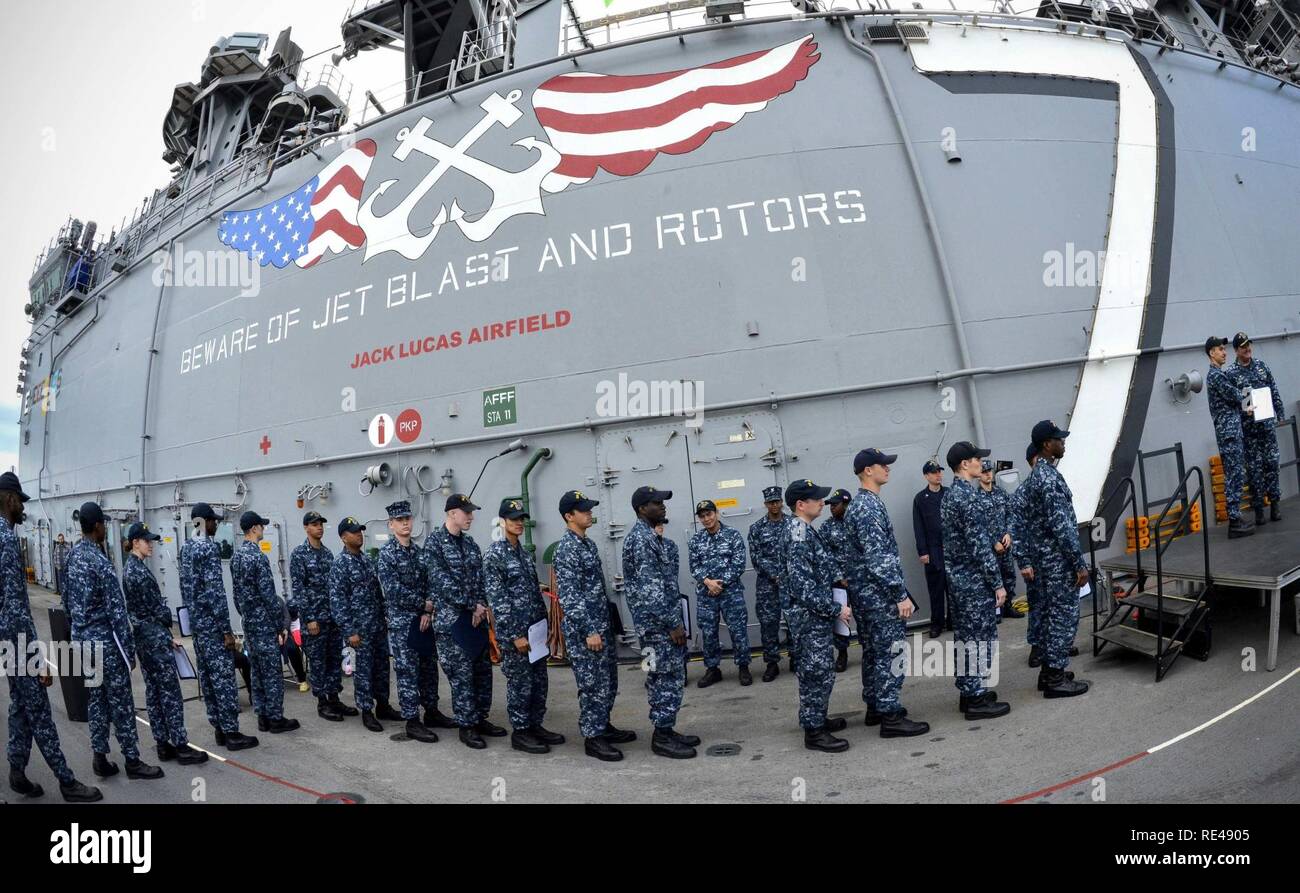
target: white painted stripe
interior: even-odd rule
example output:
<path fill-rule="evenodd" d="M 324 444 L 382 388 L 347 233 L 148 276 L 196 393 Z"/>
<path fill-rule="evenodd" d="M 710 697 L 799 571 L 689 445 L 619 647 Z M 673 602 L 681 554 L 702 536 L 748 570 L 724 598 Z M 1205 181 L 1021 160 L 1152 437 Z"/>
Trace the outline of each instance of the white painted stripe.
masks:
<path fill-rule="evenodd" d="M 651 86 L 606 93 L 587 93 L 540 89 L 533 94 L 534 109 L 543 108 L 574 114 L 597 115 L 652 107 L 674 99 L 690 91 L 713 86 L 731 86 L 753 82 L 775 74 L 792 61 L 799 49 L 812 35 L 807 35 L 784 45 L 774 48 L 758 58 L 740 65 L 717 69 L 700 68 L 687 70 L 678 76 Z"/>
<path fill-rule="evenodd" d="M 1156 204 L 1158 141 L 1155 96 L 1126 46 L 1115 38 L 1071 35 L 1014 27 L 934 23 L 928 42 L 910 45 L 917 69 L 930 72 L 1006 72 L 1074 77 L 1117 83 L 1119 90 L 1119 117 L 1113 205 L 1105 246 L 1107 256 L 1088 348 L 1088 357 L 1068 425 L 1072 432 L 1071 448 L 1059 465 L 1073 492 L 1076 517 L 1085 521 L 1094 517 L 1118 441 L 1130 395 L 1136 362 L 1131 353 L 1139 346 L 1149 286 Z M 1095 188 L 1110 190 L 1110 183 L 1096 183 Z"/>
<path fill-rule="evenodd" d="M 1210 727 L 1254 702 L 1290 680 L 1300 674 L 1300 665 L 1288 674 L 1254 695 L 1210 720 L 1192 729 L 1149 749 L 1148 753 L 1152 754 L 1192 736 Z"/>
<path fill-rule="evenodd" d="M 228 762 L 225 758 L 204 748 L 195 745 L 191 742 L 189 746 L 192 749 L 206 754 L 211 758 L 221 762 Z M 136 721 L 147 728 L 151 727 L 149 722 L 141 717 L 137 716 Z"/>
<path fill-rule="evenodd" d="M 573 157 L 596 157 L 638 151 L 655 151 L 682 141 L 713 125 L 723 122 L 735 124 L 748 113 L 764 109 L 768 103 L 764 101 L 740 105 L 708 104 L 684 113 L 671 121 L 655 127 L 593 134 L 581 134 L 545 128 L 551 143 L 562 155 Z"/>

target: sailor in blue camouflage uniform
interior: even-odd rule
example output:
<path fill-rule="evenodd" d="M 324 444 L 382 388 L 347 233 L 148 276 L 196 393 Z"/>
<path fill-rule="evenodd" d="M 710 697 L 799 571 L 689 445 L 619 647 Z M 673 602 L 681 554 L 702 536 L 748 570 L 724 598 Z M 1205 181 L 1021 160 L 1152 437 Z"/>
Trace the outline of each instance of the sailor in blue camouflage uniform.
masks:
<path fill-rule="evenodd" d="M 665 551 L 666 560 L 665 565 L 665 579 L 670 591 L 677 593 L 679 603 L 686 597 L 680 591 L 679 583 L 681 570 L 680 550 L 677 544 L 671 537 L 665 535 L 669 519 L 665 518 L 654 526 L 654 531 L 662 543 Z M 683 684 L 689 684 L 687 664 L 689 656 L 689 647 L 682 649 L 683 667 Z M 689 609 L 687 601 L 683 610 L 683 621 L 689 639 Z"/>
<path fill-rule="evenodd" d="M 852 495 L 848 490 L 840 488 L 833 491 L 825 502 L 829 509 L 829 516 L 822 523 L 819 528 L 824 543 L 841 569 L 841 581 L 847 583 L 844 572 L 848 558 L 846 551 L 848 530 L 844 520 Z M 834 644 L 837 652 L 834 667 L 836 673 L 847 671 L 848 657 L 847 651 L 850 640 L 849 636 L 835 632 L 833 636 Z"/>
<path fill-rule="evenodd" d="M 955 476 L 941 507 L 945 565 L 952 601 L 957 666 L 956 685 L 960 693 L 958 708 L 968 720 L 997 718 L 1010 712 L 1010 705 L 996 700 L 997 693 L 984 685 L 997 657 L 997 625 L 996 610 L 1007 599 L 1000 567 L 987 534 L 984 501 L 977 492 L 982 460 L 991 453 L 965 440 L 954 444 L 948 451 L 947 461 Z"/>
<path fill-rule="evenodd" d="M 241 515 L 240 526 L 245 538 L 238 545 L 231 560 L 232 591 L 236 607 L 242 617 L 245 642 L 250 663 L 251 698 L 259 729 L 277 734 L 296 730 L 301 726 L 296 719 L 286 719 L 283 714 L 283 662 L 281 649 L 288 636 L 287 612 L 284 603 L 276 593 L 270 563 L 260 545 L 269 520 L 250 510 Z"/>
<path fill-rule="evenodd" d="M 389 706 L 390 684 L 390 656 L 384 601 L 374 563 L 362 550 L 366 528 L 355 517 L 345 517 L 336 528 L 344 547 L 332 563 L 329 579 L 329 600 L 331 617 L 339 629 L 345 645 L 354 651 L 353 683 L 355 704 L 361 715 L 363 725 L 370 731 L 378 733 L 385 731 L 379 720 L 400 721 L 403 717 Z"/>
<path fill-rule="evenodd" d="M 478 545 L 468 533 L 478 506 L 462 494 L 452 494 L 445 503 L 446 521 L 428 535 L 426 543 L 435 607 L 435 626 L 439 640 L 439 659 L 452 691 L 454 715 L 461 742 L 474 749 L 487 747 L 483 737 L 505 737 L 508 731 L 488 721 L 492 698 L 493 674 L 489 651 L 485 644 L 477 654 L 470 654 L 452 635 L 453 626 L 464 617 L 476 628 L 488 622 L 488 609 L 483 580 L 482 554 Z"/>
<path fill-rule="evenodd" d="M 29 674 L 24 666 L 32 659 L 34 646 L 40 639 L 33 621 L 19 544 L 14 528 L 25 521 L 23 504 L 29 500 L 14 472 L 5 472 L 0 477 L 0 641 L 13 657 L 14 664 L 0 667 L 6 678 L 9 696 L 7 753 L 10 789 L 20 796 L 33 799 L 44 796 L 43 787 L 27 778 L 26 771 L 34 741 L 60 785 L 60 791 L 65 801 L 81 803 L 102 800 L 102 792 L 77 781 L 62 752 L 46 689 L 54 683 L 49 666 L 43 666 L 39 675 Z"/>
<path fill-rule="evenodd" d="M 197 660 L 197 671 L 209 721 L 213 728 L 217 744 L 234 751 L 257 747 L 257 737 L 244 735 L 239 732 L 237 690 L 234 677 L 234 654 L 235 644 L 222 572 L 220 548 L 215 538 L 218 528 L 218 516 L 208 503 L 197 503 L 192 507 L 191 518 L 199 530 L 181 547 L 179 576 L 182 599 L 190 617 Z"/>
<path fill-rule="evenodd" d="M 702 528 L 693 535 L 688 544 L 688 557 L 691 575 L 696 582 L 696 613 L 703 640 L 703 654 L 706 672 L 697 685 L 701 688 L 709 687 L 722 679 L 719 633 L 720 617 L 726 621 L 741 686 L 748 686 L 753 682 L 749 667 L 751 660 L 747 628 L 748 618 L 742 577 L 746 567 L 746 545 L 739 531 L 722 523 L 715 502 L 704 499 L 696 505 L 696 514 Z"/>
<path fill-rule="evenodd" d="M 573 670 L 578 691 L 580 732 L 584 737 L 585 754 L 610 763 L 623 759 L 623 753 L 614 745 L 629 743 L 636 739 L 636 732 L 613 727 L 610 718 L 618 691 L 617 662 L 617 642 L 612 632 L 611 613 L 598 547 L 586 532 L 596 523 L 593 511 L 600 503 L 589 498 L 580 489 L 563 493 L 558 508 L 567 530 L 556 546 L 553 562 L 560 604 L 563 612 L 562 627 L 567 655 Z"/>
<path fill-rule="evenodd" d="M 866 707 L 865 726 L 879 725 L 881 738 L 908 737 L 928 733 L 929 724 L 908 719 L 900 698 L 905 675 L 898 666 L 906 656 L 906 622 L 916 608 L 905 584 L 897 539 L 881 494 L 898 456 L 869 447 L 856 453 L 853 465 L 860 486 L 845 514 L 846 537 L 842 566 L 849 585 L 850 603 L 863 647 L 862 666 L 862 696 Z"/>
<path fill-rule="evenodd" d="M 290 558 L 291 593 L 286 601 L 291 619 L 297 619 L 303 626 L 303 648 L 308 660 L 308 676 L 312 694 L 318 699 L 318 715 L 327 721 L 342 722 L 346 716 L 356 716 L 358 711 L 341 703 L 340 696 L 342 689 L 342 634 L 332 617 L 329 602 L 329 577 L 335 555 L 323 544 L 324 526 L 328 521 L 316 511 L 308 511 L 303 518 L 306 540 L 294 549 Z"/>
<path fill-rule="evenodd" d="M 984 459 L 981 464 L 981 473 L 979 479 L 978 495 L 984 500 L 988 535 L 998 561 L 1007 598 L 999 610 L 999 623 L 1001 618 L 1018 619 L 1024 616 L 1013 604 L 1016 590 L 1017 573 L 1013 553 L 1013 538 L 1011 532 L 1010 497 L 1001 487 L 997 486 L 994 476 L 995 468 L 992 460 Z"/>
<path fill-rule="evenodd" d="M 779 581 L 782 574 L 782 544 L 789 518 L 782 508 L 782 489 L 778 486 L 769 486 L 762 491 L 767 515 L 750 526 L 747 538 L 750 560 L 756 572 L 755 595 L 755 610 L 759 622 L 764 661 L 766 665 L 762 681 L 769 682 L 776 678 L 780 671 L 780 624 L 785 598 L 780 591 Z M 795 669 L 797 649 L 792 636 L 789 650 L 791 672 Z"/>
<path fill-rule="evenodd" d="M 87 687 L 90 737 L 94 754 L 93 771 L 101 778 L 118 774 L 118 767 L 108 760 L 110 722 L 126 762 L 127 776 L 134 779 L 158 779 L 164 775 L 160 768 L 145 763 L 140 759 L 131 676 L 137 658 L 124 598 L 112 564 L 103 551 L 106 538 L 105 517 L 99 504 L 88 502 L 80 507 L 79 516 L 83 537 L 72 549 L 68 562 L 63 600 L 70 618 L 72 642 L 83 648 L 98 648 L 102 652 L 101 685 Z"/>
<path fill-rule="evenodd" d="M 1035 578 L 1033 568 L 1037 561 L 1034 555 L 1033 545 L 1026 532 L 1025 499 L 1028 493 L 1025 479 L 1011 496 L 1010 505 L 1011 532 L 1013 543 L 1013 559 L 1025 583 L 1028 607 L 1026 640 L 1031 646 L 1028 662 L 1029 667 L 1040 667 L 1042 662 L 1042 630 L 1044 611 L 1039 583 Z M 1025 459 L 1031 472 L 1038 459 L 1038 447 L 1031 443 L 1026 449 Z"/>
<path fill-rule="evenodd" d="M 146 701 L 150 725 L 159 758 L 163 761 L 177 760 L 182 766 L 206 762 L 207 753 L 190 748 L 185 723 L 183 698 L 176 666 L 175 652 L 182 646 L 172 635 L 172 614 L 146 561 L 152 556 L 154 544 L 162 539 L 142 522 L 136 522 L 128 529 L 127 538 L 130 549 L 123 572 L 123 590 L 146 689 Z"/>
<path fill-rule="evenodd" d="M 1063 698 L 1084 694 L 1090 686 L 1067 671 L 1079 621 L 1079 590 L 1089 582 L 1088 568 L 1080 544 L 1072 494 L 1064 478 L 1054 465 L 1065 453 L 1065 439 L 1070 433 L 1045 419 L 1034 426 L 1031 439 L 1040 452 L 1029 478 L 1023 502 L 1025 535 L 1033 544 L 1033 574 L 1039 586 L 1044 613 L 1041 629 L 1043 659 L 1037 687 L 1048 698 Z"/>
<path fill-rule="evenodd" d="M 401 714 L 406 723 L 406 734 L 410 738 L 427 744 L 439 739 L 433 729 L 438 697 L 437 653 L 432 634 L 434 606 L 428 563 L 422 549 L 412 542 L 412 514 L 409 501 L 403 500 L 386 507 L 390 537 L 380 550 L 378 562 L 378 575 L 384 596 Z M 425 643 L 419 650 L 413 642 L 413 636 Z M 421 723 L 420 708 L 425 710 L 428 721 Z"/>
<path fill-rule="evenodd" d="M 1245 332 L 1238 332 L 1232 342 L 1237 358 L 1226 371 L 1242 395 L 1243 407 L 1252 389 L 1265 389 L 1269 391 L 1274 418 L 1256 421 L 1254 409 L 1243 409 L 1241 417 L 1246 474 L 1250 486 L 1256 526 L 1265 523 L 1264 496 L 1270 500 L 1270 521 L 1281 521 L 1280 503 L 1281 499 L 1279 467 L 1280 456 L 1276 430 L 1278 425 L 1285 421 L 1285 407 L 1272 372 L 1262 360 L 1254 359 L 1251 339 Z"/>
<path fill-rule="evenodd" d="M 564 742 L 564 736 L 543 728 L 548 691 L 547 657 L 532 661 L 529 634 L 531 627 L 547 619 L 547 605 L 541 591 L 533 555 L 521 542 L 525 526 L 531 520 L 521 499 L 505 499 L 498 508 L 504 537 L 492 543 L 483 559 L 485 589 L 501 654 L 500 662 L 507 689 L 507 712 L 512 728 L 512 748 L 527 753 L 542 754 Z"/>
<path fill-rule="evenodd" d="M 671 569 L 664 541 L 653 529 L 666 518 L 665 501 L 672 498 L 672 491 L 646 486 L 637 489 L 632 496 L 632 507 L 638 519 L 623 541 L 622 568 L 625 587 L 624 596 L 640 639 L 650 720 L 654 726 L 651 749 L 655 754 L 675 759 L 694 758 L 697 754 L 698 737 L 677 733 L 674 727 L 683 696 L 686 631 L 683 624 L 676 576 L 670 580 Z"/>
<path fill-rule="evenodd" d="M 796 480 L 786 489 L 785 500 L 795 515 L 786 521 L 786 529 L 781 544 L 783 575 L 780 582 L 783 593 L 788 593 L 790 604 L 787 619 L 800 657 L 796 665 L 799 695 L 798 715 L 806 748 L 831 753 L 843 752 L 849 748 L 849 742 L 831 733 L 845 729 L 847 722 L 841 717 L 827 719 L 827 713 L 835 679 L 833 664 L 833 627 L 837 618 L 846 623 L 852 622 L 852 609 L 835 602 L 832 590 L 842 570 L 811 523 L 820 515 L 830 488 L 818 486 L 809 480 Z"/>
<path fill-rule="evenodd" d="M 1205 343 L 1205 350 L 1211 364 L 1206 377 L 1207 404 L 1212 420 L 1223 469 L 1225 505 L 1229 520 L 1228 539 L 1251 536 L 1255 531 L 1253 525 L 1241 516 L 1241 510 L 1246 466 L 1244 433 L 1242 427 L 1242 400 L 1239 388 L 1231 375 L 1224 368 L 1227 356 L 1226 339 L 1212 335 Z"/>

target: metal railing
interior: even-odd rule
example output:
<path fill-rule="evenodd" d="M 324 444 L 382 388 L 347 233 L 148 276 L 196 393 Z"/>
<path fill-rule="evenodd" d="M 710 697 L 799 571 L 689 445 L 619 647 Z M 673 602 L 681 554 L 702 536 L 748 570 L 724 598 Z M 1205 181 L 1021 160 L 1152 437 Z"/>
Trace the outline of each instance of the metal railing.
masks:
<path fill-rule="evenodd" d="M 1132 509 L 1132 522 L 1136 530 L 1138 522 L 1137 507 L 1137 493 L 1132 477 L 1125 477 L 1112 490 L 1101 503 L 1089 528 L 1088 545 L 1091 574 L 1090 579 L 1092 590 L 1092 620 L 1094 657 L 1100 652 L 1099 641 L 1096 637 L 1099 627 L 1100 606 L 1099 601 L 1101 579 L 1097 565 L 1095 525 L 1106 517 L 1106 510 L 1118 495 L 1126 494 L 1116 515 L 1117 520 L 1122 517 L 1126 509 Z M 1141 549 L 1136 552 L 1136 569 L 1134 582 L 1125 592 L 1126 596 L 1136 590 L 1140 590 L 1144 579 L 1141 567 Z M 1115 598 L 1108 588 L 1108 594 L 1112 603 L 1106 623 L 1110 622 L 1118 609 L 1114 604 Z"/>

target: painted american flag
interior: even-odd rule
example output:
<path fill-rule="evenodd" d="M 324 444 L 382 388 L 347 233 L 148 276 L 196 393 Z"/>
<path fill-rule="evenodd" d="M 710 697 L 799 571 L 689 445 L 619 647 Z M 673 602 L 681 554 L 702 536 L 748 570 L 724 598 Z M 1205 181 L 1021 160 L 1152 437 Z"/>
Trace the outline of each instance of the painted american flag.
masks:
<path fill-rule="evenodd" d="M 304 269 L 312 267 L 330 253 L 340 253 L 361 247 L 366 241 L 365 232 L 358 226 L 357 217 L 365 181 L 377 150 L 376 142 L 367 138 L 346 149 L 314 178 L 296 190 L 261 207 L 231 212 L 224 215 L 217 234 L 223 243 L 246 254 L 260 265 L 283 269 L 292 264 Z"/>
<path fill-rule="evenodd" d="M 710 136 L 739 122 L 747 114 L 764 109 L 770 101 L 794 88 L 820 58 L 812 34 L 768 50 L 741 55 L 701 67 L 648 75 L 612 75 L 579 72 L 560 75 L 541 84 L 533 96 L 533 108 L 553 147 L 564 157 L 543 185 L 549 192 L 557 192 L 572 184 L 587 182 L 601 169 L 621 177 L 639 174 L 661 153 L 681 155 L 699 148 Z"/>

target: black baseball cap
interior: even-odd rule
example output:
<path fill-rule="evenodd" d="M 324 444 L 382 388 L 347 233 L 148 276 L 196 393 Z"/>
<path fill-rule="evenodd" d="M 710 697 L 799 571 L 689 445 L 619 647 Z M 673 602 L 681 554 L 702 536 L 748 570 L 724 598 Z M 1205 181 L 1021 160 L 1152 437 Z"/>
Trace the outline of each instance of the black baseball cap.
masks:
<path fill-rule="evenodd" d="M 1204 349 L 1207 354 L 1212 350 L 1220 346 L 1228 344 L 1228 339 L 1217 336 L 1212 336 L 1206 339 Z"/>
<path fill-rule="evenodd" d="M 445 511 L 450 511 L 458 509 L 468 512 L 472 512 L 480 509 L 480 506 L 475 504 L 466 496 L 462 494 L 454 494 L 447 499 L 445 506 Z"/>
<path fill-rule="evenodd" d="M 855 474 L 861 474 L 865 468 L 876 465 L 892 465 L 899 456 L 887 454 L 875 448 L 868 448 L 860 451 L 855 457 L 853 466 Z"/>
<path fill-rule="evenodd" d="M 318 523 L 322 524 L 327 522 L 327 519 L 315 511 L 308 511 L 303 518 L 303 527 Z"/>
<path fill-rule="evenodd" d="M 764 502 L 781 501 L 783 494 L 782 487 L 774 485 L 764 488 L 763 493 Z"/>
<path fill-rule="evenodd" d="M 500 518 L 510 520 L 515 520 L 523 518 L 529 518 L 528 512 L 525 510 L 523 502 L 518 499 L 506 499 L 501 502 L 498 514 Z"/>
<path fill-rule="evenodd" d="M 1244 332 L 1238 332 L 1233 338 L 1231 342 L 1234 349 L 1239 349 L 1239 348 L 1252 343 L 1251 338 Z"/>
<path fill-rule="evenodd" d="M 638 509 L 643 506 L 655 502 L 662 502 L 671 499 L 673 494 L 671 490 L 664 490 L 658 489 L 652 486 L 644 486 L 637 489 L 634 493 L 632 497 L 631 503 L 634 510 Z"/>
<path fill-rule="evenodd" d="M 161 536 L 153 532 L 149 529 L 148 525 L 141 522 L 136 522 L 129 527 L 126 538 L 128 543 L 133 542 L 138 539 L 143 539 L 156 542 L 162 540 Z"/>
<path fill-rule="evenodd" d="M 833 491 L 826 500 L 829 505 L 836 505 L 852 501 L 852 494 L 846 489 L 840 488 Z"/>
<path fill-rule="evenodd" d="M 256 526 L 266 526 L 272 522 L 268 519 L 264 518 L 254 511 L 250 510 L 243 513 L 240 519 L 240 526 L 242 531 L 247 532 Z"/>
<path fill-rule="evenodd" d="M 942 472 L 942 467 L 933 459 L 926 462 L 922 467 L 923 474 L 928 474 L 938 472 Z"/>
<path fill-rule="evenodd" d="M 697 516 L 705 512 L 711 511 L 716 513 L 717 507 L 715 503 L 711 500 L 702 500 L 696 504 L 695 511 Z"/>
<path fill-rule="evenodd" d="M 198 503 L 193 506 L 191 513 L 191 519 L 219 520 L 218 516 L 209 504 L 205 503 Z"/>
<path fill-rule="evenodd" d="M 86 502 L 80 508 L 78 514 L 79 521 L 83 524 L 92 524 L 100 523 L 105 521 L 105 517 L 101 508 L 96 502 Z"/>
<path fill-rule="evenodd" d="M 559 502 L 559 512 L 563 516 L 573 511 L 589 511 L 600 504 L 599 501 L 590 499 L 580 490 L 571 490 L 563 494 Z"/>
<path fill-rule="evenodd" d="M 991 455 L 991 451 L 979 448 L 969 441 L 962 441 L 954 444 L 949 450 L 946 457 L 949 467 L 954 471 L 958 470 L 962 462 L 972 458 L 982 459 Z"/>
<path fill-rule="evenodd" d="M 351 517 L 346 517 L 338 523 L 337 531 L 340 536 L 346 533 L 364 532 L 367 528 L 355 518 Z"/>
<path fill-rule="evenodd" d="M 799 500 L 824 500 L 831 492 L 831 488 L 818 486 L 812 480 L 801 479 L 793 482 L 788 486 L 785 492 L 785 502 L 792 510 Z"/>
<path fill-rule="evenodd" d="M 19 494 L 21 502 L 27 502 L 31 499 L 27 494 L 23 492 L 19 479 L 13 472 L 6 472 L 0 476 L 0 491 L 9 491 Z"/>
<path fill-rule="evenodd" d="M 1033 427 L 1031 435 L 1031 442 L 1039 446 L 1048 441 L 1054 439 L 1063 439 L 1069 436 L 1070 431 L 1059 428 L 1052 420 L 1044 420 L 1039 422 Z"/>

